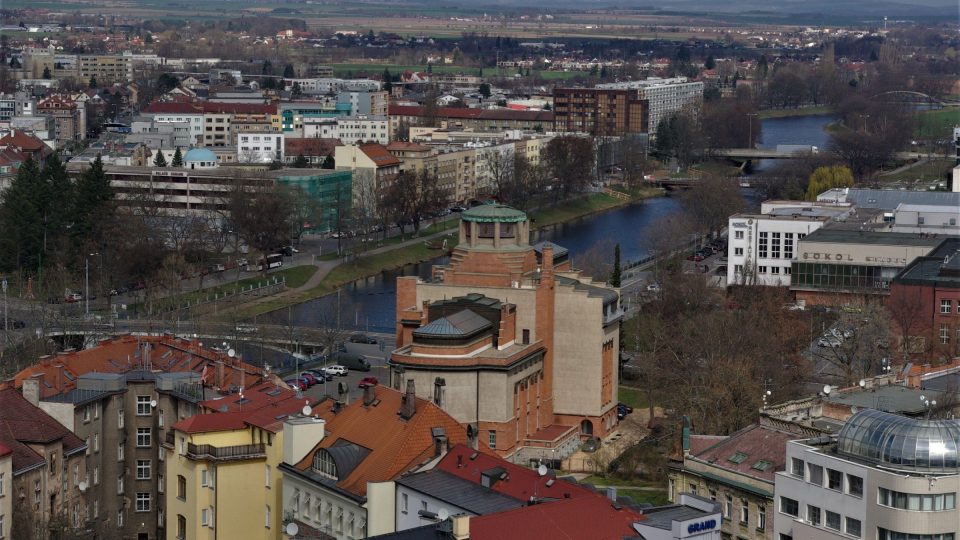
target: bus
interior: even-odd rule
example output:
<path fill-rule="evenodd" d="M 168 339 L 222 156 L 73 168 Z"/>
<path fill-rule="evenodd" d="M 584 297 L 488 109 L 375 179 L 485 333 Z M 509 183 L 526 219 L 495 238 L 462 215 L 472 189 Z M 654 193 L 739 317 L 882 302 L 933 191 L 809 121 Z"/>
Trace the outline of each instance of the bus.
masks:
<path fill-rule="evenodd" d="M 268 269 L 272 269 L 282 267 L 283 263 L 283 255 L 279 253 L 268 254 L 265 258 L 261 257 L 258 262 L 248 262 L 246 268 L 248 272 L 258 272 L 264 270 L 264 266 Z"/>

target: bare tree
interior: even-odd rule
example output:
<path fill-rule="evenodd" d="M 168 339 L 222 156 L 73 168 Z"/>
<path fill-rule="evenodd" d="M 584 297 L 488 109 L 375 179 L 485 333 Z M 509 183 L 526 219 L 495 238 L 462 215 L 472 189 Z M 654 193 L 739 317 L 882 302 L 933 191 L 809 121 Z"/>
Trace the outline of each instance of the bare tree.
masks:
<path fill-rule="evenodd" d="M 815 358 L 827 364 L 836 370 L 835 375 L 841 379 L 842 384 L 849 385 L 855 384 L 861 379 L 875 375 L 879 366 L 879 362 L 884 353 L 883 349 L 889 341 L 889 335 L 891 323 L 889 315 L 882 306 L 871 302 L 862 302 L 847 306 L 835 327 L 837 333 L 826 336 L 832 346 L 816 347 L 814 354 Z"/>

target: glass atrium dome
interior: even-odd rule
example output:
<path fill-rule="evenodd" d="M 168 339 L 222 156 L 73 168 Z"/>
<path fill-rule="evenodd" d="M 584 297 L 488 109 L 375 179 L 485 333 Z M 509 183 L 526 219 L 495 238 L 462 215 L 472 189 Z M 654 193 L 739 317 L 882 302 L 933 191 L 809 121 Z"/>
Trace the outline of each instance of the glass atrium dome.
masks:
<path fill-rule="evenodd" d="M 838 434 L 837 450 L 839 454 L 870 461 L 878 465 L 906 471 L 915 471 L 920 473 L 958 474 L 958 447 L 960 443 L 960 420 L 930 420 L 916 419 L 871 409 L 858 412 L 849 419 Z"/>

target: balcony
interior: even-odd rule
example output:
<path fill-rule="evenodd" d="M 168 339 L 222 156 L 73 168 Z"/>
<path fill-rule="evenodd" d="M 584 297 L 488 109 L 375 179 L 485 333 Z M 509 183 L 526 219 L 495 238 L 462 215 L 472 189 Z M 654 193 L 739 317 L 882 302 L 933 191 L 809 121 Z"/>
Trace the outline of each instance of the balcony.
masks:
<path fill-rule="evenodd" d="M 266 458 L 265 443 L 243 445 L 239 445 L 222 447 L 206 444 L 196 445 L 188 442 L 186 454 L 188 458 L 217 461 L 231 461 L 262 458 Z"/>

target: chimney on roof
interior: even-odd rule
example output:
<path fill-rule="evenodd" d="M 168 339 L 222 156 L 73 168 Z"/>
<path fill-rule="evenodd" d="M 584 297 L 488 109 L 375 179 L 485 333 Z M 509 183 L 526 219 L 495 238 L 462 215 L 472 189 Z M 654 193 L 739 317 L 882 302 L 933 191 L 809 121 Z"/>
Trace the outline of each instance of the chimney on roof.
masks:
<path fill-rule="evenodd" d="M 415 386 L 413 378 L 407 380 L 406 391 L 402 399 L 401 407 L 399 413 L 402 418 L 409 419 L 413 417 L 416 412 L 415 393 Z"/>
<path fill-rule="evenodd" d="M 463 514 L 452 517 L 452 535 L 455 540 L 469 540 L 470 536 L 470 525 L 469 527 L 470 515 Z"/>
<path fill-rule="evenodd" d="M 39 382 L 39 378 L 28 378 L 23 381 L 22 386 L 22 395 L 26 400 L 35 406 L 39 406 L 39 396 L 40 398 Z"/>
<path fill-rule="evenodd" d="M 369 406 L 375 401 L 376 397 L 375 385 L 370 384 L 366 384 L 363 388 L 363 402 L 364 406 Z"/>

